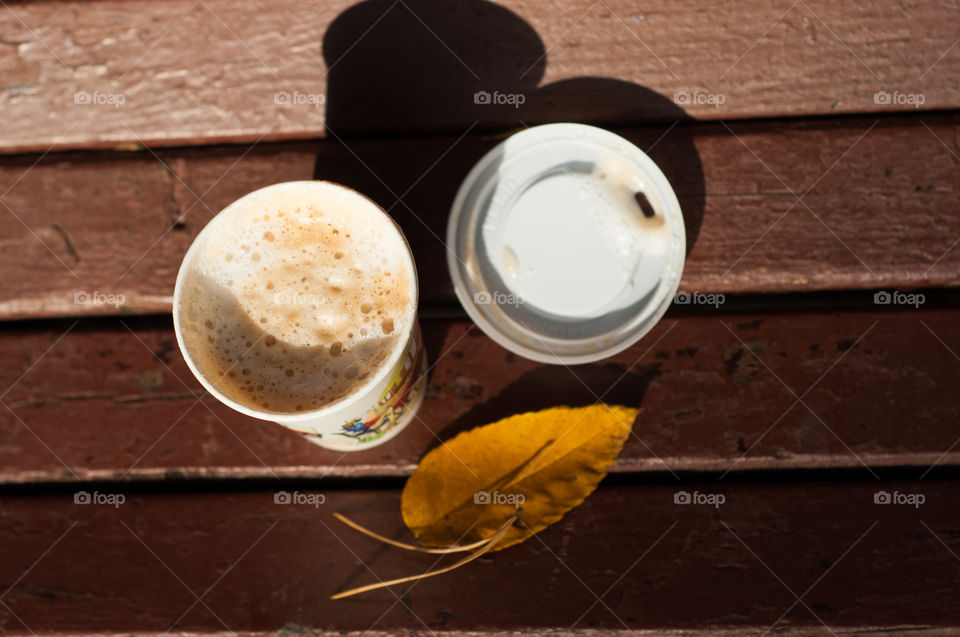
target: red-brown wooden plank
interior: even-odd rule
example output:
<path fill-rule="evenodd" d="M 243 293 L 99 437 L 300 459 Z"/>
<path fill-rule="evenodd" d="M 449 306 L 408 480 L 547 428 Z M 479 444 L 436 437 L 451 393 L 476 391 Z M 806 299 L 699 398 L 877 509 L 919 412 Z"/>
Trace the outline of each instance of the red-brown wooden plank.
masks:
<path fill-rule="evenodd" d="M 805 628 L 812 634 L 830 634 L 828 628 L 860 634 L 861 625 L 884 629 L 927 628 L 930 634 L 955 634 L 960 618 L 954 599 L 960 565 L 956 505 L 960 482 L 930 479 L 922 481 L 796 482 L 751 483 L 679 482 L 603 486 L 560 522 L 522 544 L 481 559 L 454 573 L 345 600 L 329 601 L 331 593 L 370 582 L 421 572 L 436 562 L 436 557 L 387 548 L 346 528 L 330 515 L 337 510 L 391 537 L 407 539 L 399 511 L 399 490 L 338 491 L 318 483 L 296 486 L 281 482 L 257 492 L 125 493 L 122 505 L 74 504 L 74 492 L 0 496 L 0 579 L 4 592 L 0 623 L 8 633 L 214 631 L 264 630 L 303 633 L 313 630 L 451 631 L 570 630 L 649 630 L 727 628 L 758 636 L 771 626 Z M 274 492 L 323 493 L 322 506 L 274 504 Z M 674 504 L 679 490 L 725 496 L 722 506 Z M 922 494 L 921 506 L 874 504 L 875 493 Z"/>
<path fill-rule="evenodd" d="M 847 288 L 953 286 L 960 280 L 960 216 L 958 141 L 960 132 L 956 115 L 925 118 L 855 119 L 803 122 L 658 126 L 618 131 L 653 154 L 678 191 L 686 216 L 690 250 L 682 284 L 684 290 L 708 292 L 781 292 Z M 450 202 L 467 170 L 498 140 L 471 135 L 464 138 L 404 139 L 269 145 L 161 152 L 47 155 L 0 158 L 0 199 L 9 209 L 0 207 L 0 318 L 168 311 L 176 270 L 190 241 L 216 211 L 248 191 L 275 182 L 316 176 L 346 183 L 372 196 L 395 216 L 411 241 L 420 272 L 423 304 L 454 303 L 443 241 Z M 75 303 L 77 293 L 123 295 L 123 305 Z"/>
<path fill-rule="evenodd" d="M 315 148 L 305 145 L 282 145 L 245 152 L 247 148 L 226 147 L 201 151 L 186 150 L 173 153 L 64 154 L 33 157 L 0 159 L 4 194 L 0 199 L 2 247 L 0 254 L 3 291 L 0 316 L 25 317 L 111 313 L 169 312 L 173 286 L 182 257 L 199 230 L 228 203 L 254 189 L 281 181 L 312 179 L 315 163 Z"/>
<path fill-rule="evenodd" d="M 685 113 L 703 119 L 956 108 L 960 103 L 960 49 L 956 49 L 956 6 L 941 1 L 903 5 L 878 2 L 839 4 L 821 0 L 752 0 L 725 8 L 697 2 L 576 1 L 544 4 L 531 0 L 443 3 L 424 0 L 304 3 L 284 0 L 269 3 L 174 0 L 155 3 L 55 0 L 11 3 L 0 15 L 0 104 L 7 124 L 0 134 L 0 151 L 19 152 L 59 148 L 120 147 L 315 137 L 328 133 L 457 133 L 476 123 L 480 128 L 559 120 L 627 122 L 672 120 Z M 478 105 L 473 102 L 476 90 L 523 95 L 523 107 Z M 274 100 L 279 91 L 306 96 L 302 105 L 281 106 Z M 878 90 L 891 94 L 890 104 L 876 103 Z"/>
<path fill-rule="evenodd" d="M 644 407 L 613 472 L 850 467 L 869 475 L 863 466 L 910 465 L 919 477 L 932 466 L 960 464 L 957 424 L 960 408 L 954 380 L 960 369 L 960 314 L 955 310 L 899 308 L 880 311 L 734 312 L 702 310 L 700 315 L 668 316 L 643 341 L 607 361 L 569 368 L 536 364 L 506 352 L 467 321 L 427 320 L 423 325 L 432 367 L 427 397 L 418 419 L 393 441 L 368 451 L 343 454 L 321 449 L 277 425 L 234 413 L 202 392 L 181 358 L 168 319 L 128 321 L 129 329 L 115 320 L 85 321 L 69 330 L 71 322 L 13 325 L 0 330 L 0 387 L 6 408 L 0 409 L 0 480 L 7 482 L 110 480 L 173 477 L 290 477 L 408 475 L 426 451 L 463 430 L 514 414 L 561 404 L 588 405 L 598 400 Z"/>

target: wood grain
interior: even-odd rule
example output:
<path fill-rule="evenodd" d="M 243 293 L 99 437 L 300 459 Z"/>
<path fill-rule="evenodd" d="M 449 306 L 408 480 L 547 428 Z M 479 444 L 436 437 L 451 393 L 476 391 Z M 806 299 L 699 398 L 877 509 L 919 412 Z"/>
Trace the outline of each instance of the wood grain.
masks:
<path fill-rule="evenodd" d="M 250 191 L 276 182 L 312 178 L 316 156 L 313 147 L 293 144 L 253 150 L 229 147 L 201 151 L 187 150 L 156 155 L 149 153 L 72 154 L 48 155 L 38 162 L 36 157 L 0 160 L 5 193 L 0 199 L 2 250 L 3 291 L 0 314 L 7 317 L 170 312 L 173 288 L 182 257 L 200 229 L 227 204 Z"/>
<path fill-rule="evenodd" d="M 956 49 L 955 8 L 951 3 L 841 4 L 818 0 L 764 2 L 757 0 L 706 10 L 696 2 L 577 1 L 544 4 L 531 0 L 445 3 L 434 0 L 337 0 L 325 3 L 169 0 L 147 4 L 102 0 L 53 0 L 46 2 L 13 2 L 0 16 L 0 107 L 8 124 L 0 134 L 0 152 L 45 151 L 52 148 L 120 148 L 318 137 L 323 135 L 459 133 L 473 125 L 487 130 L 548 121 L 586 121 L 620 124 L 693 118 L 708 119 L 949 109 L 960 106 L 960 49 Z M 523 96 L 523 106 L 475 104 L 477 91 Z M 889 103 L 876 103 L 878 90 L 891 95 Z M 285 92 L 292 103 L 277 103 Z"/>
<path fill-rule="evenodd" d="M 0 611 L 0 625 L 11 634 L 70 632 L 163 632 L 280 631 L 284 634 L 375 629 L 395 634 L 472 631 L 487 633 L 610 630 L 683 631 L 759 635 L 772 626 L 794 630 L 788 634 L 829 634 L 825 625 L 844 634 L 872 634 L 862 626 L 903 634 L 956 634 L 960 613 L 952 600 L 959 568 L 956 504 L 960 489 L 956 480 L 868 481 L 691 482 L 604 485 L 557 524 L 519 545 L 483 558 L 458 571 L 414 584 L 334 602 L 328 596 L 349 587 L 428 570 L 436 558 L 387 548 L 346 528 L 331 517 L 336 510 L 391 537 L 408 539 L 399 514 L 399 490 L 338 490 L 319 482 L 297 485 L 280 482 L 255 492 L 165 492 L 100 488 L 99 495 L 124 494 L 122 505 L 74 504 L 74 492 L 1 496 L 0 581 L 6 592 Z M 721 506 L 674 504 L 674 496 L 680 491 L 724 495 Z M 274 494 L 281 490 L 325 497 L 322 505 L 274 504 Z M 921 506 L 873 503 L 877 491 L 925 496 Z"/>
<path fill-rule="evenodd" d="M 493 630 L 450 631 L 434 630 L 433 634 L 452 637 L 705 637 L 740 637 L 744 635 L 762 635 L 764 629 L 758 627 L 749 632 L 742 628 L 714 627 L 716 628 L 669 629 L 599 630 L 595 629 L 573 630 L 552 629 L 546 630 L 531 628 L 507 631 Z M 348 631 L 310 629 L 300 626 L 274 631 L 236 631 L 216 630 L 188 632 L 182 630 L 178 635 L 200 635 L 222 637 L 238 635 L 245 637 L 285 637 L 295 630 L 297 635 L 308 635 L 312 637 L 416 637 L 422 632 L 411 629 Z M 887 637 L 892 634 L 901 637 L 954 637 L 960 634 L 959 627 L 899 626 L 891 628 L 875 625 L 860 625 L 849 627 L 833 628 L 830 634 L 847 637 Z M 823 635 L 827 630 L 821 625 L 815 626 L 781 626 L 775 634 L 791 637 L 811 637 Z M 170 634 L 166 632 L 128 631 L 130 635 L 153 637 Z M 89 631 L 82 634 L 92 636 L 111 635 L 116 633 Z"/>
<path fill-rule="evenodd" d="M 409 476 L 425 452 L 462 431 L 517 413 L 563 404 L 588 405 L 598 401 L 644 407 L 613 472 L 628 473 L 843 467 L 871 476 L 877 466 L 910 466 L 918 478 L 931 467 L 960 464 L 956 425 L 960 408 L 953 380 L 960 367 L 960 316 L 956 309 L 893 308 L 882 311 L 750 313 L 703 310 L 700 314 L 671 314 L 638 344 L 605 362 L 569 368 L 536 364 L 508 353 L 468 322 L 431 320 L 422 323 L 431 368 L 427 397 L 417 419 L 397 439 L 368 451 L 340 454 L 319 448 L 280 426 L 240 415 L 207 396 L 184 364 L 168 320 L 155 319 L 29 323 L 0 330 L 0 397 L 0 481 L 10 483 L 177 478 Z"/>
<path fill-rule="evenodd" d="M 454 303 L 443 242 L 450 202 L 468 169 L 499 140 L 472 134 L 464 138 L 436 138 L 278 144 L 132 153 L 74 153 L 0 158 L 0 217 L 0 270 L 0 318 L 168 312 L 177 268 L 190 242 L 215 213 L 246 192 L 276 182 L 316 177 L 345 183 L 373 197 L 396 218 L 411 242 L 421 278 L 423 305 Z M 734 293 L 955 286 L 960 278 L 960 218 L 953 212 L 960 207 L 959 117 L 939 116 L 919 118 L 860 118 L 798 122 L 657 126 L 617 130 L 652 155 L 669 177 L 683 205 L 688 233 L 688 258 L 681 287 L 687 291 Z"/>

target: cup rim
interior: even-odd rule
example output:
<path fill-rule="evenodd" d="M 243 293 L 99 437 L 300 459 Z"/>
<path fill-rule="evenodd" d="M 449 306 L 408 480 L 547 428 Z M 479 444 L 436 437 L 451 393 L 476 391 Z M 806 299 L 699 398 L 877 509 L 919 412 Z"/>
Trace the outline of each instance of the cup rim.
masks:
<path fill-rule="evenodd" d="M 285 424 L 295 424 L 313 421 L 347 410 L 364 400 L 371 390 L 386 379 L 404 355 L 415 327 L 419 297 L 419 281 L 414 257 L 408 241 L 399 225 L 380 205 L 362 193 L 345 185 L 326 180 L 297 180 L 277 183 L 262 187 L 247 193 L 230 203 L 214 216 L 196 236 L 182 259 L 175 284 L 172 308 L 175 335 L 182 355 L 188 367 L 204 388 L 219 401 L 236 411 L 255 418 Z M 399 339 L 390 354 L 365 383 L 346 396 L 317 409 L 292 413 L 262 411 L 242 404 L 226 396 L 198 369 L 184 341 L 180 324 L 180 310 L 183 282 L 187 272 L 187 265 L 194 259 L 215 221 L 227 214 L 242 201 L 259 193 L 276 188 L 303 186 L 308 184 L 312 187 L 323 185 L 349 192 L 362 198 L 372 206 L 371 210 L 376 211 L 391 224 L 406 249 L 406 257 L 410 266 L 413 286 L 410 313 L 410 332 L 404 339 Z"/>

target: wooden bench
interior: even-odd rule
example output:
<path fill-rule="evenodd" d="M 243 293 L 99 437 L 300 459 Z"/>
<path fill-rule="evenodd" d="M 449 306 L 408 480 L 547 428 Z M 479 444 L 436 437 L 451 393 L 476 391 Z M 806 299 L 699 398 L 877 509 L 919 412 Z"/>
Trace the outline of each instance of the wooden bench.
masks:
<path fill-rule="evenodd" d="M 393 0 L 324 2 L 49 0 L 0 7 L 0 108 L 6 124 L 0 131 L 0 608 L 0 632 L 13 634 L 204 633 L 661 635 L 960 635 L 958 514 L 960 327 L 960 51 L 956 6 L 747 1 L 736 8 L 687 3 L 570 0 L 566 3 Z M 420 274 L 422 327 L 431 362 L 427 398 L 417 420 L 397 439 L 373 450 L 345 455 L 316 447 L 283 428 L 232 412 L 204 392 L 179 354 L 169 314 L 176 269 L 193 238 L 223 206 L 261 185 L 315 177 L 356 187 L 390 211 L 411 242 Z M 550 121 L 579 121 L 607 126 L 647 151 L 665 171 L 681 200 L 689 239 L 681 290 L 724 295 L 717 306 L 675 305 L 648 336 L 611 360 L 575 367 L 541 365 L 507 353 L 468 320 L 453 295 L 443 242 L 450 203 L 467 170 L 490 148 L 515 130 Z M 408 537 L 399 514 L 399 490 L 424 453 L 458 432 L 516 413 L 559 404 L 588 405 L 601 400 L 644 407 L 622 454 L 599 490 L 563 521 L 507 552 L 490 554 L 454 574 L 336 602 L 328 597 L 340 589 L 426 570 L 435 560 L 384 548 L 335 521 L 340 511 L 394 538 Z M 277 505 L 272 496 L 282 490 L 324 494 L 320 507 Z M 678 491 L 725 495 L 720 507 L 675 504 Z M 520 107 L 476 104 L 477 90 L 524 96 Z M 121 504 L 75 504 L 81 493 L 123 497 Z M 879 291 L 914 295 L 915 305 L 877 303 Z M 885 494 L 923 497 L 922 505 L 881 504 Z"/>

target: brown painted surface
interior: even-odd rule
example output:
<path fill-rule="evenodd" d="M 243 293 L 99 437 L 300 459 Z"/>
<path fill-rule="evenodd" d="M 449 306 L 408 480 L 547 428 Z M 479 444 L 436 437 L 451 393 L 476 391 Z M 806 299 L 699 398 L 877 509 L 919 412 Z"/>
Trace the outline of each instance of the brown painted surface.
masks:
<path fill-rule="evenodd" d="M 0 312 L 4 317 L 160 312 L 170 311 L 174 282 L 183 256 L 197 233 L 228 203 L 255 189 L 277 182 L 313 178 L 316 150 L 307 144 L 287 144 L 247 152 L 248 146 L 164 153 L 54 154 L 37 161 L 36 157 L 0 159 L 0 170 L 4 184 L 2 237 L 3 299 Z"/>
<path fill-rule="evenodd" d="M 520 545 L 482 558 L 454 573 L 337 602 L 327 597 L 346 588 L 429 570 L 436 557 L 385 547 L 344 527 L 330 515 L 336 510 L 393 538 L 409 539 L 399 514 L 400 490 L 335 490 L 318 483 L 297 487 L 281 482 L 257 492 L 128 493 L 101 486 L 96 497 L 123 493 L 123 504 L 74 504 L 74 492 L 0 496 L 0 583 L 5 591 L 0 623 L 10 633 L 113 631 L 336 630 L 390 630 L 627 629 L 739 627 L 757 635 L 773 625 L 811 628 L 873 626 L 957 627 L 960 614 L 954 599 L 959 568 L 956 506 L 960 486 L 955 480 L 726 483 L 667 482 L 603 486 L 563 520 Z M 273 503 L 278 490 L 326 497 L 322 505 Z M 674 504 L 679 492 L 724 496 L 724 504 Z M 874 504 L 880 490 L 899 498 L 919 493 L 922 505 Z"/>
<path fill-rule="evenodd" d="M 0 319 L 49 318 L 57 320 L 0 323 L 0 587 L 0 634 L 220 633 L 362 635 L 716 635 L 960 635 L 957 483 L 932 468 L 960 466 L 959 311 L 940 294 L 923 308 L 870 306 L 873 290 L 955 287 L 960 273 L 959 116 L 926 112 L 960 107 L 956 6 L 749 1 L 734 8 L 581 0 L 564 3 L 403 0 L 293 2 L 53 0 L 5 5 L 0 24 Z M 423 320 L 432 365 L 426 401 L 417 420 L 395 440 L 367 452 L 341 455 L 315 446 L 279 426 L 238 415 L 203 393 L 179 354 L 168 316 L 170 301 L 176 271 L 187 246 L 215 213 L 242 194 L 280 180 L 323 178 L 354 186 L 391 211 L 407 234 L 419 265 L 424 317 L 455 307 L 442 240 L 453 194 L 473 163 L 511 130 L 550 121 L 585 121 L 612 127 L 652 155 L 670 179 L 685 209 L 689 255 L 681 289 L 692 292 L 746 293 L 850 290 L 842 301 L 863 309 L 734 310 L 675 307 L 640 344 L 601 363 L 570 368 L 537 364 L 508 354 L 466 320 Z M 334 521 L 334 510 L 403 540 L 397 477 L 409 475 L 425 452 L 461 431 L 522 411 L 601 400 L 644 407 L 609 481 L 560 523 L 506 553 L 492 554 L 451 575 L 339 602 L 327 598 L 340 589 L 429 569 L 434 558 L 381 547 Z M 325 495 L 321 506 L 275 504 L 278 490 Z M 680 491 L 724 496 L 718 507 L 676 503 Z M 925 498 L 920 506 L 876 504 L 877 491 Z M 120 505 L 75 503 L 76 491 L 123 496 Z M 732 122 L 813 114 L 857 117 Z M 523 104 L 478 104 L 477 91 Z M 815 470 L 801 475 L 744 471 L 789 468 Z"/>
<path fill-rule="evenodd" d="M 303 3 L 289 0 L 268 3 L 176 0 L 154 3 L 48 1 L 12 4 L 0 17 L 0 104 L 7 124 L 0 135 L 0 151 L 17 152 L 62 148 L 121 147 L 301 138 L 352 133 L 458 133 L 475 124 L 482 129 L 559 120 L 608 122 L 671 121 L 685 115 L 707 119 L 955 108 L 960 102 L 960 55 L 954 47 L 956 7 L 939 3 L 904 5 L 875 2 L 841 5 L 823 0 L 763 2 L 759 0 L 706 10 L 690 3 L 575 0 L 558 6 L 529 0 L 448 3 L 425 0 Z M 524 97 L 523 106 L 475 104 L 474 94 L 480 90 Z M 891 95 L 888 103 L 874 97 L 879 90 Z"/>
<path fill-rule="evenodd" d="M 509 354 L 469 322 L 430 320 L 423 323 L 431 370 L 427 397 L 417 420 L 394 440 L 368 451 L 342 454 L 322 449 L 277 425 L 240 415 L 205 395 L 181 358 L 169 321 L 154 319 L 116 320 L 83 321 L 68 331 L 71 321 L 6 326 L 0 333 L 0 385 L 7 408 L 0 410 L 0 479 L 10 482 L 135 479 L 149 477 L 290 477 L 408 475 L 425 452 L 460 431 L 517 413 L 561 404 L 590 405 L 597 400 L 644 407 L 614 472 L 851 467 L 870 475 L 863 466 L 910 465 L 919 478 L 930 466 L 960 463 L 956 426 L 960 413 L 954 380 L 960 369 L 960 314 L 955 310 L 899 308 L 881 311 L 750 313 L 701 310 L 700 315 L 668 315 L 648 336 L 626 351 L 600 363 L 574 367 L 540 365 Z"/>
<path fill-rule="evenodd" d="M 276 182 L 317 177 L 345 183 L 371 196 L 398 220 L 410 240 L 420 272 L 423 305 L 454 302 L 443 243 L 450 204 L 467 170 L 498 140 L 474 135 L 462 138 L 405 139 L 265 145 L 134 153 L 70 154 L 0 158 L 0 189 L 8 191 L 2 198 L 0 234 L 0 318 L 168 311 L 176 272 L 190 242 L 216 212 L 246 192 Z M 686 218 L 689 252 L 681 289 L 704 292 L 778 292 L 835 289 L 956 285 L 960 274 L 960 218 L 954 213 L 960 206 L 960 164 L 953 155 L 960 135 L 956 115 L 920 118 L 856 119 L 801 122 L 657 126 L 620 130 L 659 162 L 678 193 Z M 110 304 L 122 294 L 123 305 Z"/>
<path fill-rule="evenodd" d="M 739 637 L 745 635 L 763 635 L 764 630 L 760 628 L 753 629 L 713 627 L 700 629 L 635 629 L 631 630 L 589 629 L 564 630 L 560 629 L 482 630 L 462 631 L 434 630 L 430 633 L 439 637 Z M 887 627 L 872 625 L 833 628 L 829 631 L 820 624 L 816 626 L 784 626 L 777 629 L 776 635 L 786 635 L 790 637 L 809 637 L 827 634 L 857 637 L 886 637 L 892 634 L 902 637 L 953 637 L 960 634 L 960 627 L 903 626 Z M 349 631 L 311 629 L 303 626 L 297 626 L 276 631 L 239 631 L 231 632 L 224 629 L 199 632 L 173 631 L 167 632 L 129 631 L 129 634 L 154 637 L 169 634 L 183 636 L 202 634 L 207 636 L 254 637 L 267 636 L 288 637 L 291 633 L 308 637 L 418 637 L 424 630 L 408 629 Z M 111 635 L 116 633 L 102 632 L 89 632 L 85 635 Z"/>

